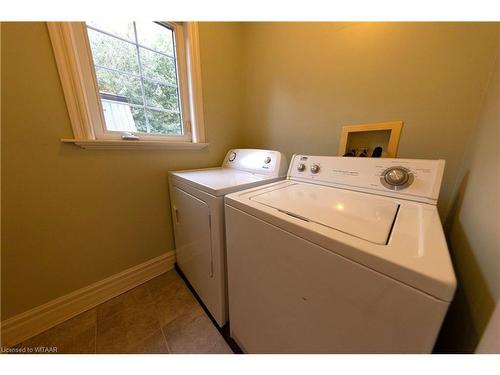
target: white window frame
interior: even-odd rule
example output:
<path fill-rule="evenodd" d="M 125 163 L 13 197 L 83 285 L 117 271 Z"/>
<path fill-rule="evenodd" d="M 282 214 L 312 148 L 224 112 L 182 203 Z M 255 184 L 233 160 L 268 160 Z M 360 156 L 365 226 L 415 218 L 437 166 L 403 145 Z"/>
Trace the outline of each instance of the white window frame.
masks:
<path fill-rule="evenodd" d="M 126 140 L 122 139 L 123 132 L 109 131 L 106 128 L 87 31 L 87 25 L 83 22 L 48 22 L 47 24 L 74 134 L 74 139 L 65 139 L 61 141 L 74 143 L 84 148 L 111 149 L 147 149 L 154 148 L 177 149 L 200 149 L 206 147 L 203 114 L 198 29 L 197 22 L 163 22 L 174 30 L 177 62 L 179 91 L 183 124 L 183 135 L 165 135 L 138 133 L 140 140 Z"/>

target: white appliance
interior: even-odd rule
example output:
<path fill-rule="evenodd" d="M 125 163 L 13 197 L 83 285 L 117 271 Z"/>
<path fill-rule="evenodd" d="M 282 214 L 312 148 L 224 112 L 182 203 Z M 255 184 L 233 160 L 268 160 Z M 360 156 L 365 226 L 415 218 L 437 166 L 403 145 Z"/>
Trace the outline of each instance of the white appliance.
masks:
<path fill-rule="evenodd" d="M 350 158 L 294 155 L 286 180 L 227 195 L 225 200 L 230 327 L 231 336 L 246 353 L 427 353 L 431 351 L 456 287 L 456 281 L 436 205 L 444 168 L 444 161 L 398 159 Z"/>
<path fill-rule="evenodd" d="M 176 251 L 177 264 L 219 325 L 223 326 L 227 320 L 227 301 L 224 223 L 224 207 L 223 198 L 225 194 L 283 179 L 286 175 L 287 165 L 285 156 L 277 151 L 249 149 L 235 149 L 228 152 L 221 167 L 204 169 L 169 172 L 169 184 Z"/>

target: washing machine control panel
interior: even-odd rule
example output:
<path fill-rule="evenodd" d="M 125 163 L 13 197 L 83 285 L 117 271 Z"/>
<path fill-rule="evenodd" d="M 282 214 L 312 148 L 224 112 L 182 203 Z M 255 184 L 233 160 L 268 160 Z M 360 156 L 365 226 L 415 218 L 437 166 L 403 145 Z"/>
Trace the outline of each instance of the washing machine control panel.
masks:
<path fill-rule="evenodd" d="M 285 176 L 288 165 L 287 165 L 285 156 L 280 152 L 272 150 L 248 149 L 233 149 L 227 153 L 222 166 L 259 174 L 263 174 L 273 176 Z"/>
<path fill-rule="evenodd" d="M 330 185 L 343 188 L 392 196 L 397 196 L 420 201 L 433 203 L 437 202 L 443 175 L 445 160 L 430 160 L 386 158 L 355 158 L 301 155 L 294 155 L 288 174 L 288 178 L 303 181 L 325 185 Z"/>

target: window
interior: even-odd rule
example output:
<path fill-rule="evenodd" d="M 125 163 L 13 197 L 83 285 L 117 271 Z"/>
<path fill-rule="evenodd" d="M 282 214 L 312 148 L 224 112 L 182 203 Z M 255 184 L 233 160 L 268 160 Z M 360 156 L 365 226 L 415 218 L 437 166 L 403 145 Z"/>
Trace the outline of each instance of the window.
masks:
<path fill-rule="evenodd" d="M 103 23 L 87 22 L 87 33 L 89 38 L 105 121 L 106 131 L 111 132 L 118 132 L 122 131 L 134 133 L 180 135 L 188 133 L 189 129 L 184 126 L 186 115 L 182 115 L 181 108 L 186 107 L 186 103 L 181 104 L 177 62 L 176 57 L 175 28 L 164 23 L 144 22 L 109 22 Z"/>
<path fill-rule="evenodd" d="M 66 140 L 87 148 L 132 148 L 153 146 L 163 148 L 204 148 L 203 120 L 197 29 L 195 23 L 157 22 L 111 22 L 61 23 L 47 23 L 73 127 L 75 139 Z"/>

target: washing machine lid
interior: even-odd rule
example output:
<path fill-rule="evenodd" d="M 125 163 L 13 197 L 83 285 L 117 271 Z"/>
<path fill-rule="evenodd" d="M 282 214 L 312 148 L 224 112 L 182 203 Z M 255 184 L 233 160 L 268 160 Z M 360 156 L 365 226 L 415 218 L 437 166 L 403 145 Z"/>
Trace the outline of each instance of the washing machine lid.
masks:
<path fill-rule="evenodd" d="M 277 180 L 277 178 L 261 174 L 257 174 L 229 168 L 218 167 L 220 168 L 213 168 L 194 170 L 179 171 L 170 173 L 172 177 L 216 196 L 224 195 L 229 193 L 259 185 L 265 182 L 269 182 Z"/>
<path fill-rule="evenodd" d="M 300 219 L 322 225 L 365 240 L 377 244 L 387 244 L 400 204 L 378 197 L 330 187 L 308 184 L 293 184 L 250 197 L 254 201 L 276 209 L 282 212 Z"/>

